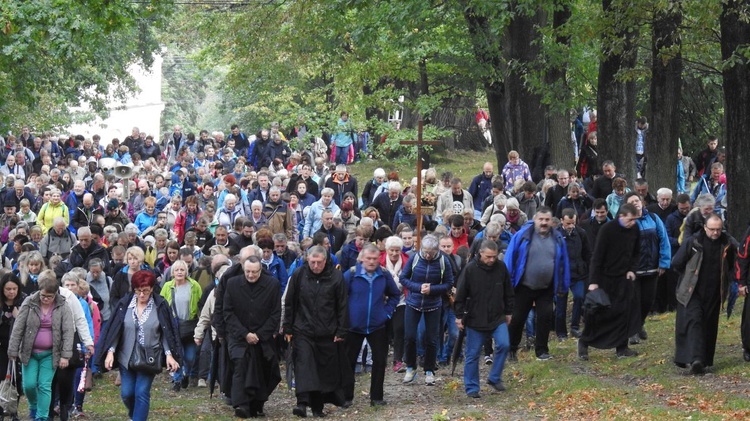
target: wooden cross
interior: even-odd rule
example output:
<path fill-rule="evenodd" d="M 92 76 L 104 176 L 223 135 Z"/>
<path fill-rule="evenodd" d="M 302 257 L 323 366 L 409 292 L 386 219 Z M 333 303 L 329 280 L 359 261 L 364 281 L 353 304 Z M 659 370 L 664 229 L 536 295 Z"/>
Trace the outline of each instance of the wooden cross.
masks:
<path fill-rule="evenodd" d="M 413 145 L 417 147 L 417 182 L 416 191 L 417 205 L 416 209 L 417 219 L 417 223 L 415 249 L 418 251 L 420 247 L 421 234 L 422 230 L 422 223 L 423 219 L 421 206 L 422 200 L 422 148 L 426 145 L 439 145 L 443 143 L 439 141 L 423 141 L 423 121 L 420 117 L 418 124 L 418 137 L 417 141 L 411 140 L 400 141 L 399 143 L 403 145 Z"/>

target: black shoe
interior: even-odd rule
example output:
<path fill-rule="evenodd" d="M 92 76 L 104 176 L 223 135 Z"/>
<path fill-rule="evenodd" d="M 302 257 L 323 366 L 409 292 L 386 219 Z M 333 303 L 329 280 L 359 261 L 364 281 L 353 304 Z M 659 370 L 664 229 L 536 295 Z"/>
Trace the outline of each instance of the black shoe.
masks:
<path fill-rule="evenodd" d="M 639 355 L 638 352 L 629 348 L 625 348 L 617 351 L 616 354 L 618 358 L 621 358 L 634 357 Z"/>
<path fill-rule="evenodd" d="M 347 400 L 340 406 L 345 409 L 351 407 L 353 403 L 351 400 Z"/>
<path fill-rule="evenodd" d="M 312 413 L 313 417 L 319 418 L 323 418 L 327 416 L 326 415 L 323 411 L 324 410 L 313 410 Z"/>
<path fill-rule="evenodd" d="M 495 383 L 488 381 L 487 384 L 491 386 L 495 391 L 502 392 L 506 391 L 506 388 L 502 380 Z"/>
<path fill-rule="evenodd" d="M 388 403 L 384 400 L 372 400 L 371 399 L 370 404 L 372 407 L 382 406 L 386 406 L 387 404 Z"/>
<path fill-rule="evenodd" d="M 307 417 L 307 406 L 305 405 L 299 404 L 293 408 L 293 415 L 303 418 Z"/>
<path fill-rule="evenodd" d="M 576 338 L 580 338 L 582 335 L 581 331 L 577 328 L 571 328 L 571 335 Z"/>
<path fill-rule="evenodd" d="M 179 382 L 173 382 L 172 387 L 172 391 L 177 392 L 179 392 L 182 388 L 181 383 Z"/>
<path fill-rule="evenodd" d="M 518 361 L 517 356 L 517 351 L 509 351 L 507 359 L 510 362 L 516 362 Z"/>
<path fill-rule="evenodd" d="M 470 392 L 472 393 L 467 393 L 467 397 L 475 399 L 481 398 L 481 395 L 477 392 Z"/>
<path fill-rule="evenodd" d="M 578 342 L 577 352 L 578 354 L 578 358 L 583 361 L 587 361 L 589 360 L 588 347 L 583 341 L 579 339 Z"/>
<path fill-rule="evenodd" d="M 700 360 L 696 360 L 691 364 L 690 373 L 696 375 L 703 375 L 705 372 L 705 368 L 703 364 Z"/>
<path fill-rule="evenodd" d="M 640 338 L 638 334 L 635 334 L 629 338 L 629 344 L 631 345 L 640 344 Z"/>
<path fill-rule="evenodd" d="M 249 410 L 242 407 L 237 407 L 234 412 L 235 416 L 239 418 L 245 419 L 250 418 L 250 415 Z"/>
<path fill-rule="evenodd" d="M 638 334 L 639 338 L 642 340 L 646 340 L 648 339 L 648 335 L 644 328 L 642 328 Z"/>
<path fill-rule="evenodd" d="M 181 386 L 183 389 L 187 389 L 189 385 L 190 378 L 186 376 L 184 376 L 181 381 Z"/>
<path fill-rule="evenodd" d="M 743 355 L 744 361 L 749 362 L 750 362 L 750 351 L 743 349 Z"/>
<path fill-rule="evenodd" d="M 680 368 L 687 368 L 688 365 L 684 363 L 676 362 L 675 361 L 675 365 Z"/>

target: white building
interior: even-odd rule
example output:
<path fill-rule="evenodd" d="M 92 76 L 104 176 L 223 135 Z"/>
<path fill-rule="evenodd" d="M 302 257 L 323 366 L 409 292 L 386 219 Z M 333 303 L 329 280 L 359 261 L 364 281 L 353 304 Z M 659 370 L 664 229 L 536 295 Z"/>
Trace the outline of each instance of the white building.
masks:
<path fill-rule="evenodd" d="M 160 125 L 161 115 L 165 105 L 162 101 L 161 95 L 162 77 L 162 57 L 156 55 L 151 70 L 147 72 L 142 66 L 131 66 L 130 73 L 135 79 L 138 91 L 130 95 L 124 102 L 118 101 L 111 102 L 108 106 L 110 113 L 109 117 L 103 120 L 99 118 L 87 124 L 79 124 L 68 127 L 62 132 L 74 135 L 80 134 L 88 138 L 98 133 L 102 138 L 101 144 L 106 145 L 110 143 L 111 139 L 116 138 L 123 140 L 130 135 L 133 127 L 137 127 L 142 131 L 154 136 L 157 141 L 161 138 L 160 131 Z"/>

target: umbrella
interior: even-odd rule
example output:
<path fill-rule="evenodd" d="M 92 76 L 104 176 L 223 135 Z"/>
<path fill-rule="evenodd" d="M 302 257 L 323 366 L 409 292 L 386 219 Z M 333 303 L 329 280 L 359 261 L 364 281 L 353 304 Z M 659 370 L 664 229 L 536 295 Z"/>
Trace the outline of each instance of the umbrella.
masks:
<path fill-rule="evenodd" d="M 219 339 L 215 339 L 212 344 L 213 348 L 212 352 L 210 374 L 209 390 L 210 394 L 210 398 L 213 398 L 215 387 L 219 372 L 219 362 L 221 346 Z"/>
<path fill-rule="evenodd" d="M 289 342 L 286 348 L 285 363 L 286 361 L 286 380 L 289 390 L 295 389 L 294 369 L 294 365 L 292 351 L 292 344 L 293 343 Z"/>
<path fill-rule="evenodd" d="M 465 328 L 459 330 L 459 334 L 453 349 L 451 357 L 451 365 L 452 363 L 451 375 L 453 376 L 455 373 L 456 366 L 461 353 L 462 348 L 466 333 Z"/>

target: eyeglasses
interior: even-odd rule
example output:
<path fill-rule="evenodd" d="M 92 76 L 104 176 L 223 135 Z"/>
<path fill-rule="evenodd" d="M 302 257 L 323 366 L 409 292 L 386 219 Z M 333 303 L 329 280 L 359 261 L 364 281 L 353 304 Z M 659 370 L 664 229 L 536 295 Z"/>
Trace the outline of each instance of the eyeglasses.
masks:
<path fill-rule="evenodd" d="M 150 295 L 152 291 L 152 288 L 145 288 L 147 289 L 142 289 L 134 290 L 134 294 L 139 296 L 142 295 Z"/>
<path fill-rule="evenodd" d="M 40 298 L 43 299 L 54 299 L 55 297 L 55 295 L 51 295 L 43 294 L 40 293 Z"/>
<path fill-rule="evenodd" d="M 714 232 L 721 232 L 722 228 L 710 228 L 706 226 L 705 228 L 707 231 Z"/>

